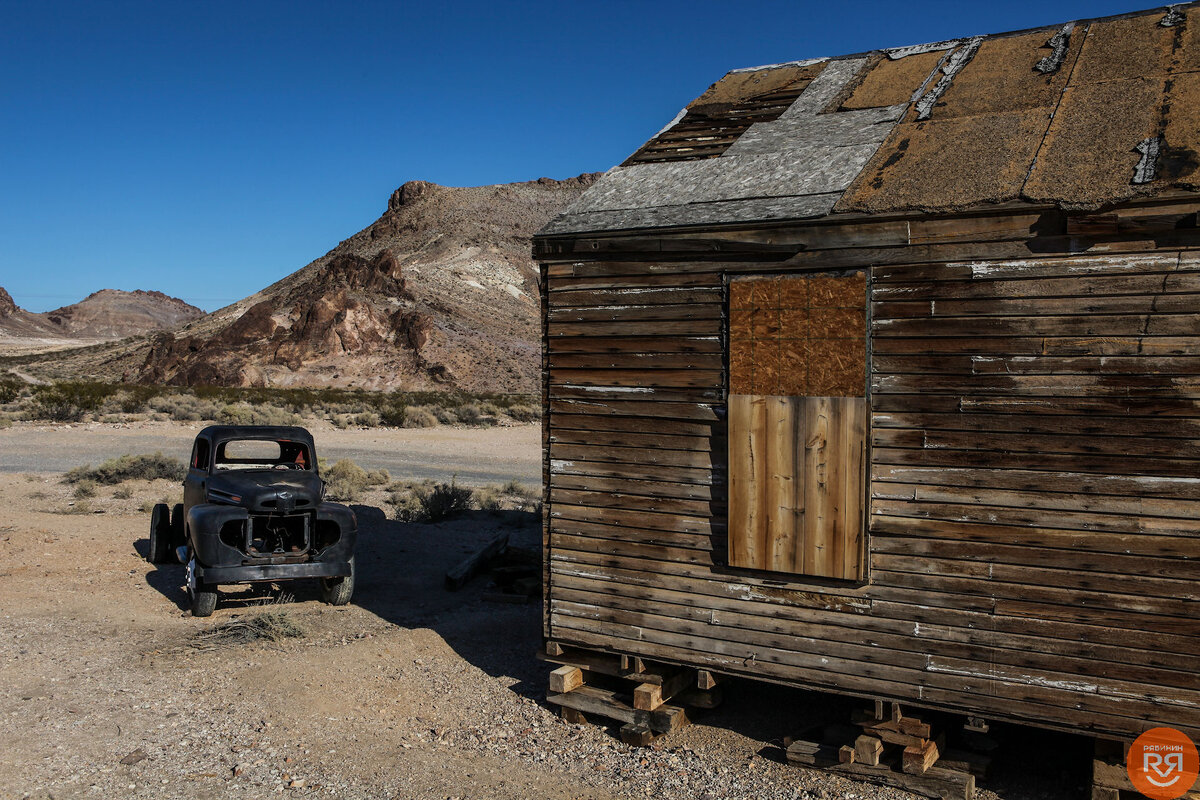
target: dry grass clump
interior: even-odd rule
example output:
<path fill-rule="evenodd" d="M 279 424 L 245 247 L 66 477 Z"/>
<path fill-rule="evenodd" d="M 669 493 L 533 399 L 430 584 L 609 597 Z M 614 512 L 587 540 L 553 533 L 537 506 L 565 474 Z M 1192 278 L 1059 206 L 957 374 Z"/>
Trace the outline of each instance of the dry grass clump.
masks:
<path fill-rule="evenodd" d="M 89 481 L 103 485 L 114 485 L 129 480 L 145 480 L 166 479 L 174 481 L 182 481 L 186 474 L 186 467 L 177 459 L 166 457 L 160 451 L 150 455 L 124 455 L 108 460 L 93 468 L 90 464 L 69 470 L 63 477 L 64 482 L 74 484 Z"/>
<path fill-rule="evenodd" d="M 246 617 L 235 618 L 215 626 L 196 635 L 196 642 L 202 648 L 237 645 L 257 641 L 277 642 L 285 639 L 302 637 L 306 634 L 286 610 L 262 612 Z"/>

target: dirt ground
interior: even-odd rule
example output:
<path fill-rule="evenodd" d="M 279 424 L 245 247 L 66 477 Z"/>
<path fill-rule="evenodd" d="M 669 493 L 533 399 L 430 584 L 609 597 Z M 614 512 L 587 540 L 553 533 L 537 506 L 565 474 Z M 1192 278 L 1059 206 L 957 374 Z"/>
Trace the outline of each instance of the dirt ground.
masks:
<path fill-rule="evenodd" d="M 102 486 L 86 514 L 73 513 L 71 492 L 56 473 L 0 474 L 0 798 L 260 798 L 270 796 L 358 798 L 660 798 L 664 800 L 747 798 L 898 800 L 911 796 L 780 764 L 782 740 L 842 701 L 819 695 L 744 682 L 728 685 L 725 706 L 647 749 L 628 748 L 603 727 L 569 725 L 544 704 L 548 667 L 533 657 L 541 641 L 538 606 L 486 602 L 484 577 L 455 594 L 442 589 L 443 572 L 503 528 L 515 543 L 536 547 L 540 532 L 533 515 L 473 513 L 439 525 L 404 524 L 384 517 L 382 496 L 366 497 L 355 509 L 360 521 L 359 582 L 351 605 L 337 609 L 320 603 L 314 585 L 294 584 L 258 592 L 226 590 L 212 619 L 193 619 L 186 610 L 182 567 L 146 563 L 148 516 L 139 505 L 179 493 L 168 481 L 129 483 L 129 498 Z M 1017 728 L 998 731 L 1002 754 L 980 797 L 990 800 L 1083 798 L 1083 741 Z M 305 635 L 280 642 L 215 646 L 198 635 L 269 604 L 299 624 Z"/>

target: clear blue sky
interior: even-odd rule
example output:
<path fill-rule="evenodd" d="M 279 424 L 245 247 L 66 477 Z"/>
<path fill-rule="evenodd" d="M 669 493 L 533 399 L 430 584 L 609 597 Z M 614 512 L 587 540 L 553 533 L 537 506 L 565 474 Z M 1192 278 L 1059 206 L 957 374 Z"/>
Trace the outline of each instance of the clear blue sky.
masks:
<path fill-rule="evenodd" d="M 411 178 L 453 185 L 477 185 L 602 171 L 619 162 L 722 74 L 734 68 L 1023 28 L 1144 8 L 1110 0 L 1049 2 L 676 2 L 363 2 L 68 2 L 0 0 L 0 282 L 21 306 L 39 312 L 72 302 L 99 288 L 159 289 L 211 310 L 243 297 L 304 265 L 378 217 L 393 189 Z"/>

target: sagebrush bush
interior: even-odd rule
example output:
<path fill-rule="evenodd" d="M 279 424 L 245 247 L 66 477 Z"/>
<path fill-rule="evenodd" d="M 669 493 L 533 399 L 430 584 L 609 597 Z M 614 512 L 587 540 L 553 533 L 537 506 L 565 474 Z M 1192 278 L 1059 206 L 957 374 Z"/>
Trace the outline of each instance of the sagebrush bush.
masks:
<path fill-rule="evenodd" d="M 283 426 L 294 425 L 299 422 L 299 417 L 293 412 L 280 406 L 269 404 L 263 404 L 253 405 L 247 402 L 226 405 L 221 407 L 214 418 L 219 424 L 240 425 L 268 425 Z"/>
<path fill-rule="evenodd" d="M 450 483 L 434 483 L 430 481 L 402 485 L 392 492 L 388 502 L 394 506 L 396 519 L 407 522 L 417 522 L 436 523 L 462 512 L 474 508 L 474 494 L 470 488 L 458 486 L 453 478 Z"/>
<path fill-rule="evenodd" d="M 356 500 L 361 492 L 372 482 L 369 473 L 350 459 L 341 459 L 324 471 L 323 475 L 326 481 L 326 495 L 329 499 L 337 501 L 348 502 Z"/>
<path fill-rule="evenodd" d="M 30 416 L 35 419 L 63 422 L 76 422 L 82 420 L 85 415 L 98 409 L 110 392 L 95 384 L 68 382 L 51 385 L 33 387 L 33 400 L 29 408 Z"/>
<path fill-rule="evenodd" d="M 436 427 L 439 423 L 437 416 L 426 407 L 414 407 L 410 406 L 404 408 L 401 425 L 405 428 L 425 428 Z"/>
<path fill-rule="evenodd" d="M 528 511 L 535 511 L 539 509 L 541 502 L 540 491 L 528 487 L 514 479 L 500 486 L 488 486 L 475 490 L 475 500 L 480 509 L 493 512 L 505 510 Z"/>
<path fill-rule="evenodd" d="M 519 422 L 530 422 L 537 421 L 541 416 L 541 411 L 534 406 L 526 404 L 518 404 L 509 407 L 506 413 L 513 419 Z"/>
<path fill-rule="evenodd" d="M 295 425 L 299 415 L 330 419 L 335 425 L 427 427 L 430 415 L 440 424 L 493 425 L 505 415 L 520 421 L 534 421 L 539 415 L 535 400 L 528 395 L 470 394 L 455 391 L 381 392 L 358 389 L 333 389 L 254 387 L 174 386 L 80 382 L 65 382 L 48 386 L 28 386 L 13 377 L 0 378 L 0 405 L 21 401 L 21 411 L 32 419 L 73 422 L 92 416 L 111 419 L 114 414 L 147 414 L 151 419 L 186 421 L 210 420 L 231 424 Z"/>
<path fill-rule="evenodd" d="M 0 379 L 0 404 L 6 404 L 14 402 L 21 394 L 24 384 L 20 380 L 8 378 Z"/>
<path fill-rule="evenodd" d="M 157 396 L 150 399 L 148 405 L 153 410 L 166 414 L 170 419 L 178 421 L 186 421 L 217 420 L 221 409 L 217 404 L 209 400 L 203 400 L 193 395 L 185 394 L 172 394 L 163 396 Z"/>
<path fill-rule="evenodd" d="M 77 467 L 65 473 L 63 481 L 74 484 L 86 481 L 91 481 L 103 485 L 114 485 L 127 480 L 143 480 L 166 479 L 174 481 L 182 481 L 186 474 L 186 466 L 178 460 L 164 456 L 160 451 L 150 455 L 124 455 L 108 460 L 93 468 L 90 464 L 85 466 Z"/>
<path fill-rule="evenodd" d="M 75 483 L 74 497 L 78 499 L 95 497 L 97 485 L 95 480 L 85 479 Z"/>

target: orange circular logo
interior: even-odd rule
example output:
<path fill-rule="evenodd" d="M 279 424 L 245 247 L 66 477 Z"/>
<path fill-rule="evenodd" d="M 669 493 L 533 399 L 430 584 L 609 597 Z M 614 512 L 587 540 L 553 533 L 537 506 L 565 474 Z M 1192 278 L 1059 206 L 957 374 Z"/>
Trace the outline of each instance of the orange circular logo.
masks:
<path fill-rule="evenodd" d="M 1151 800 L 1175 800 L 1191 789 L 1200 773 L 1200 758 L 1196 747 L 1186 735 L 1176 729 L 1162 727 L 1149 730 L 1140 735 L 1129 749 L 1127 759 L 1127 770 L 1134 787 Z"/>

